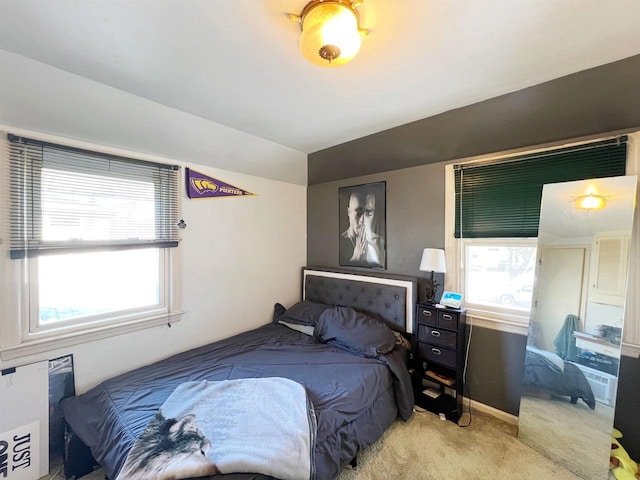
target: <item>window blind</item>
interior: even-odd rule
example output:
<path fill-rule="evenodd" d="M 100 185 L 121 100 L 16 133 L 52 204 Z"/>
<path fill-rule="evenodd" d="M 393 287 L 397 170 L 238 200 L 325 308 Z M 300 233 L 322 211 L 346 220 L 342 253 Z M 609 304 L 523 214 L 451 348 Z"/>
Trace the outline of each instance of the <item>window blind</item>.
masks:
<path fill-rule="evenodd" d="M 537 237 L 543 184 L 556 183 L 594 178 L 625 175 L 626 169 L 627 136 L 515 157 L 501 162 L 455 165 L 455 238 L 492 238 Z"/>
<path fill-rule="evenodd" d="M 10 256 L 15 259 L 54 253 L 68 253 L 89 250 L 105 250 L 150 247 L 174 247 L 178 245 L 179 219 L 178 166 L 114 156 L 8 135 L 10 229 Z"/>

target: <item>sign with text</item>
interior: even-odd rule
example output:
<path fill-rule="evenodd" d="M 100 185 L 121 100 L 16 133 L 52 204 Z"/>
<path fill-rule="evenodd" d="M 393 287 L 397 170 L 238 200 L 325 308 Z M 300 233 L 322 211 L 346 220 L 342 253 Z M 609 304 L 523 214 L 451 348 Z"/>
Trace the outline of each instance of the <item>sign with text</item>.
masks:
<path fill-rule="evenodd" d="M 195 171 L 187 167 L 185 170 L 187 196 L 191 199 L 206 198 L 216 198 L 234 196 L 251 196 L 255 194 L 244 190 L 201 173 Z"/>
<path fill-rule="evenodd" d="M 17 480 L 36 480 L 40 477 L 39 470 L 39 452 L 40 442 L 39 433 L 40 427 L 39 422 L 34 422 L 15 429 L 0 433 L 0 479 Z"/>

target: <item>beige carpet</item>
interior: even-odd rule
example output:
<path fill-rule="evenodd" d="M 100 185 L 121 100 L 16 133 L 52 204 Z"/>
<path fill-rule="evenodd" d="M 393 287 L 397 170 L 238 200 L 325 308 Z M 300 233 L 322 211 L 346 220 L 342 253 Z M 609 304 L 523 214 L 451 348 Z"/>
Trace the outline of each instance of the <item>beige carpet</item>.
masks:
<path fill-rule="evenodd" d="M 587 480 L 600 480 L 607 473 L 613 423 L 614 408 L 598 402 L 594 411 L 581 401 L 574 405 L 569 402 L 566 397 L 554 399 L 546 395 L 526 395 L 521 398 L 519 425 L 519 439 L 528 445 Z"/>
<path fill-rule="evenodd" d="M 470 427 L 462 428 L 449 421 L 441 421 L 438 416 L 430 413 L 417 413 L 407 422 L 395 422 L 380 440 L 359 455 L 357 470 L 344 469 L 338 480 L 385 480 L 396 479 L 419 480 L 580 480 L 577 476 L 569 472 L 518 440 L 515 435 L 515 428 L 488 417 L 474 415 Z M 102 470 L 97 470 L 82 480 L 103 480 L 104 476 Z M 52 476 L 56 470 L 53 465 L 51 480 L 61 480 L 62 476 Z M 461 423 L 466 423 L 468 416 L 464 415 Z"/>
<path fill-rule="evenodd" d="M 344 470 L 338 480 L 382 480 L 391 479 L 452 480 L 575 480 L 579 478 L 519 441 L 515 435 L 515 428 L 491 418 L 474 415 L 470 428 L 461 428 L 449 421 L 441 421 L 438 416 L 430 413 L 416 413 L 407 423 L 397 422 L 388 430 L 382 438 L 359 456 L 359 463 L 357 471 Z M 461 423 L 468 422 L 468 416 L 464 414 Z"/>

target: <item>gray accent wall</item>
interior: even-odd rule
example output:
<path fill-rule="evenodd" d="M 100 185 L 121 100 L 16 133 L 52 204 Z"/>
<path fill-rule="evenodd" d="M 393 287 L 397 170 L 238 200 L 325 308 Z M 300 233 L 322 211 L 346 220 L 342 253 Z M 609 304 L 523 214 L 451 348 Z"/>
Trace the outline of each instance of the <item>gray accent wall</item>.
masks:
<path fill-rule="evenodd" d="M 308 221 L 307 226 L 307 266 L 339 268 L 338 256 L 339 216 L 347 214 L 338 210 L 338 191 L 340 187 L 380 181 L 386 181 L 387 249 L 387 272 L 418 277 L 418 300 L 424 300 L 424 282 L 428 274 L 418 270 L 422 251 L 425 247 L 444 248 L 445 176 L 445 163 L 438 163 L 309 186 L 307 192 Z M 468 387 L 464 393 L 474 400 L 514 415 L 518 413 L 521 381 L 526 337 L 491 329 L 475 327 L 472 331 L 467 375 Z M 442 274 L 437 274 L 436 278 L 441 286 L 444 282 Z M 363 268 L 351 268 L 357 271 L 371 271 Z"/>
<path fill-rule="evenodd" d="M 445 169 L 443 164 L 423 166 L 309 186 L 307 190 L 307 265 L 315 266 L 338 267 L 339 223 L 340 216 L 346 216 L 346 212 L 339 212 L 338 191 L 339 187 L 382 181 L 386 181 L 386 216 L 387 272 L 415 276 L 425 276 L 418 268 L 423 247 L 444 248 Z M 419 291 L 424 290 L 419 284 Z"/>
<path fill-rule="evenodd" d="M 527 336 L 505 332 L 487 328 L 471 327 L 468 323 L 467 330 L 467 340 L 471 339 L 469 346 L 468 369 L 466 380 L 465 395 L 473 400 L 493 407 L 515 416 L 519 414 L 522 378 L 524 371 L 525 352 Z"/>
<path fill-rule="evenodd" d="M 491 153 L 632 128 L 640 127 L 640 54 L 622 60 L 587 70 L 397 127 L 313 153 L 309 155 L 308 183 L 315 184 L 346 178 Z"/>

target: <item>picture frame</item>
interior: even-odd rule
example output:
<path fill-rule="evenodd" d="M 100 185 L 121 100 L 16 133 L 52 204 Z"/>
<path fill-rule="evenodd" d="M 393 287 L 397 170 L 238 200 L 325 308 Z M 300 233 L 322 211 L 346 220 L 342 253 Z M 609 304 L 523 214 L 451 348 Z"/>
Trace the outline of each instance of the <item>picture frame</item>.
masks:
<path fill-rule="evenodd" d="M 343 266 L 386 269 L 386 182 L 382 181 L 339 188 L 338 196 L 339 210 L 339 265 Z"/>

